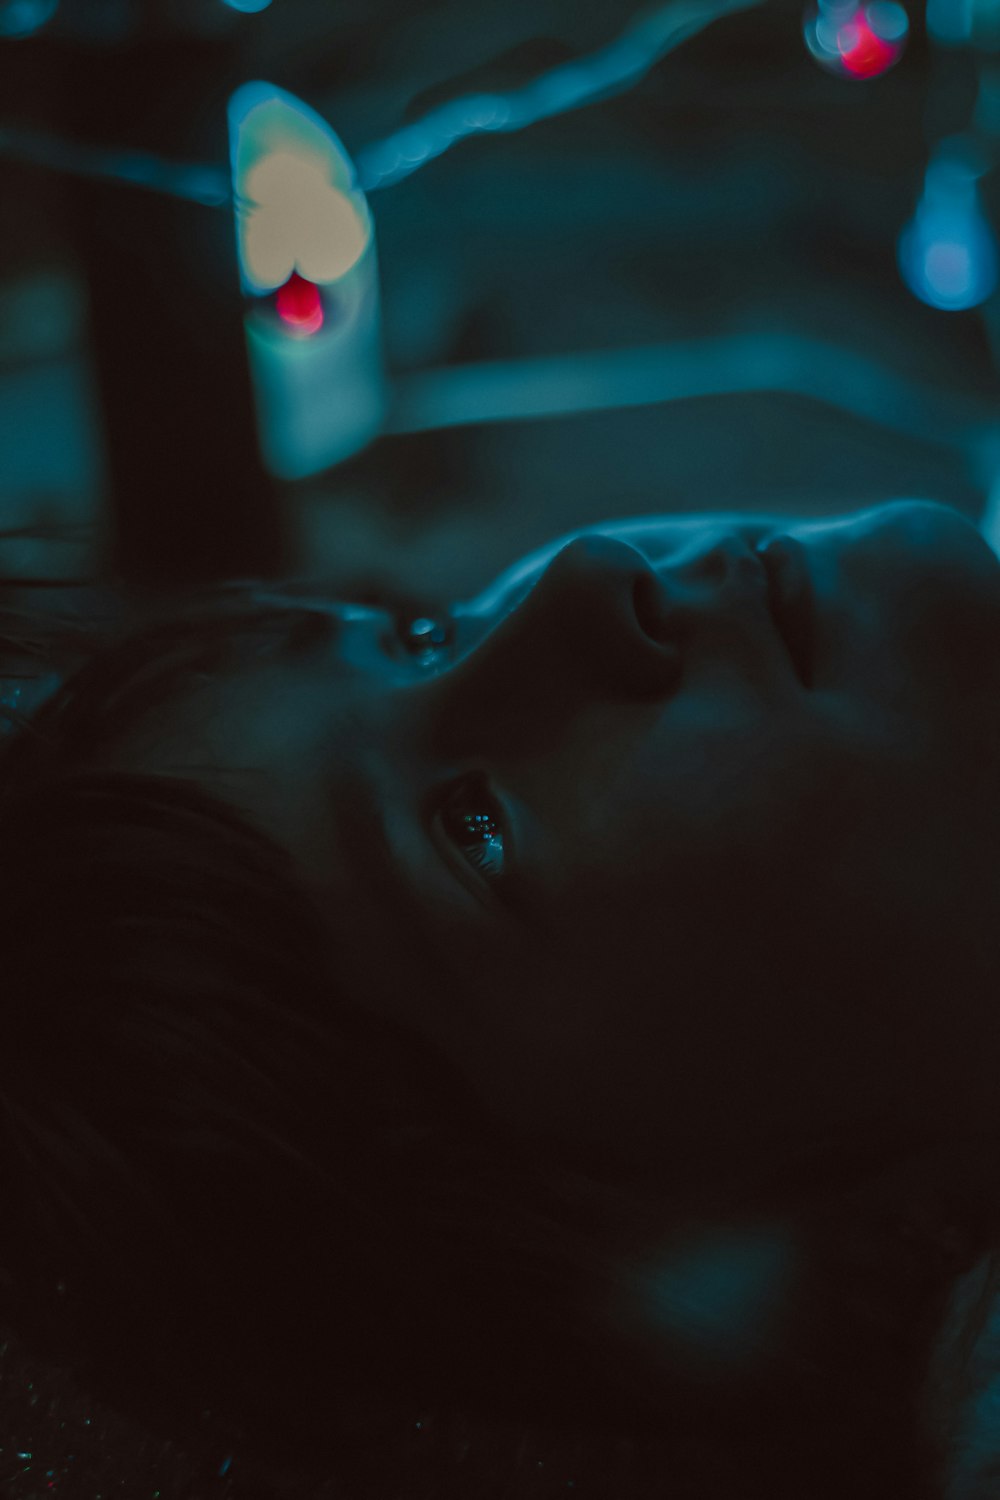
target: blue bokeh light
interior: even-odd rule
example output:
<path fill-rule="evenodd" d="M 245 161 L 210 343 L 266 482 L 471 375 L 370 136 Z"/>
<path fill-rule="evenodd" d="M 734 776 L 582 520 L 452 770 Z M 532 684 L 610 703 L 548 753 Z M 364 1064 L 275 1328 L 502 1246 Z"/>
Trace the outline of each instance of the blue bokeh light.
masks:
<path fill-rule="evenodd" d="M 933 307 L 948 311 L 963 311 L 979 305 L 991 295 L 997 285 L 997 253 L 989 228 L 980 215 L 969 212 L 920 211 L 901 236 L 898 253 L 900 269 L 909 288 L 918 298 Z"/>
<path fill-rule="evenodd" d="M 971 41 L 973 13 L 972 0 L 928 0 L 926 11 L 926 23 L 928 32 L 935 42 L 945 46 L 961 46 Z"/>
<path fill-rule="evenodd" d="M 864 80 L 877 78 L 893 67 L 902 54 L 909 33 L 909 20 L 905 9 L 894 0 L 871 0 L 866 5 L 854 0 L 817 0 L 807 10 L 803 24 L 803 33 L 809 51 L 825 70 L 839 77 Z"/>
<path fill-rule="evenodd" d="M 977 182 L 987 165 L 973 144 L 958 136 L 941 143 L 928 168 L 923 193 L 913 216 L 900 235 L 897 252 L 900 271 L 912 293 L 928 305 L 943 311 L 964 311 L 980 305 L 995 291 L 998 279 L 998 256 L 995 238 L 980 206 Z"/>

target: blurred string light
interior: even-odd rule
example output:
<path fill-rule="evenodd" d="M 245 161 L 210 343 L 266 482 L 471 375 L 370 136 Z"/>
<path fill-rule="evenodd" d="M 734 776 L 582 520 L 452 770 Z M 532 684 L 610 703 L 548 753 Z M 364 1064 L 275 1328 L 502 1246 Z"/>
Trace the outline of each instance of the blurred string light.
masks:
<path fill-rule="evenodd" d="M 140 187 L 168 196 L 210 207 L 227 208 L 231 202 L 229 170 L 206 165 L 175 162 L 148 153 L 125 149 L 103 150 L 67 141 L 42 132 L 0 126 L 0 155 L 34 165 L 77 176 L 98 180 L 108 180 Z"/>
<path fill-rule="evenodd" d="M 927 0 L 926 19 L 928 33 L 934 42 L 945 47 L 958 47 L 972 45 L 988 50 L 996 50 L 1000 45 L 1000 9 L 994 0 Z"/>
<path fill-rule="evenodd" d="M 418 371 L 397 379 L 387 432 L 409 433 L 464 425 L 528 420 L 589 411 L 608 411 L 659 404 L 694 397 L 729 396 L 754 392 L 783 393 L 809 399 L 869 422 L 876 416 L 880 426 L 920 442 L 934 442 L 967 455 L 993 439 L 997 429 L 995 403 L 920 385 L 855 350 L 800 336 L 776 333 L 731 335 L 618 350 L 575 351 L 571 354 L 480 362 Z"/>
<path fill-rule="evenodd" d="M 510 133 L 589 103 L 619 95 L 639 82 L 664 55 L 715 20 L 758 4 L 761 0 L 679 0 L 636 17 L 611 44 L 595 52 L 548 70 L 521 88 L 503 93 L 473 95 L 446 102 L 421 119 L 358 154 L 360 181 L 367 192 L 398 182 L 463 139 L 478 133 Z"/>
<path fill-rule="evenodd" d="M 324 310 L 319 286 L 293 272 L 288 281 L 277 290 L 275 298 L 275 310 L 282 323 L 290 330 L 304 336 L 309 336 L 319 331 L 324 322 Z"/>
<path fill-rule="evenodd" d="M 871 79 L 882 75 L 898 61 L 904 49 L 909 31 L 909 21 L 905 8 L 894 0 L 871 0 L 865 4 L 858 4 L 856 0 L 818 0 L 818 4 L 810 5 L 804 21 L 804 36 L 810 52 L 823 68 L 839 77 L 858 79 Z"/>
<path fill-rule="evenodd" d="M 222 0 L 223 4 L 229 9 L 246 14 L 256 14 L 262 12 L 270 6 L 273 0 Z"/>
<path fill-rule="evenodd" d="M 238 88 L 229 101 L 228 112 L 237 249 L 241 286 L 248 301 L 245 326 L 262 456 L 271 472 L 284 479 L 301 478 L 333 465 L 362 447 L 383 428 L 386 405 L 374 224 L 353 163 L 336 133 L 321 116 L 291 94 L 263 81 Z"/>
<path fill-rule="evenodd" d="M 998 276 L 997 247 L 993 232 L 981 208 L 978 181 L 989 165 L 974 139 L 958 135 L 941 142 L 932 157 L 925 175 L 923 192 L 912 219 L 901 232 L 897 252 L 899 268 L 910 291 L 929 306 L 946 311 L 963 311 L 982 304 L 995 290 Z"/>
<path fill-rule="evenodd" d="M 520 89 L 504 94 L 467 96 L 442 105 L 427 116 L 358 153 L 358 187 L 366 194 L 401 180 L 467 136 L 484 132 L 515 132 L 547 117 L 618 95 L 641 81 L 656 63 L 682 43 L 728 15 L 760 5 L 764 0 L 671 0 L 631 22 L 624 33 L 607 47 L 541 74 Z M 128 151 L 102 151 L 20 129 L 0 127 L 0 154 L 72 174 L 123 181 L 166 195 L 214 207 L 228 207 L 232 199 L 229 168 L 205 164 L 183 164 Z M 46 4 L 55 0 L 6 0 L 7 4 Z"/>
<path fill-rule="evenodd" d="M 972 0 L 927 0 L 926 21 L 928 32 L 934 41 L 945 46 L 961 46 L 971 41 L 972 21 Z"/>
<path fill-rule="evenodd" d="M 318 114 L 294 96 L 267 83 L 249 83 L 233 93 L 228 106 L 234 203 L 241 279 L 245 291 L 254 295 L 272 291 L 286 282 L 294 272 L 316 284 L 332 283 L 344 277 L 363 255 L 373 236 L 372 220 L 351 159 L 335 131 Z"/>

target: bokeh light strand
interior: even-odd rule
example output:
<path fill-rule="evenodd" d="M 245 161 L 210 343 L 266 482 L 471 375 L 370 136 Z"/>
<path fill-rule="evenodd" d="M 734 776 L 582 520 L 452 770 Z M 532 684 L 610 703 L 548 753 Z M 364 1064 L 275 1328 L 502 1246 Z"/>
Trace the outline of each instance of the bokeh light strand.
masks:
<path fill-rule="evenodd" d="M 449 101 L 419 120 L 356 153 L 360 189 L 366 193 L 394 185 L 469 136 L 485 133 L 511 133 L 561 113 L 617 96 L 641 82 L 654 66 L 671 51 L 718 20 L 762 4 L 764 0 L 674 0 L 632 20 L 624 32 L 604 48 L 542 73 L 521 88 L 504 94 L 478 94 Z M 0 155 L 73 175 L 118 181 L 216 209 L 231 207 L 231 175 L 228 165 L 182 163 L 128 150 L 105 151 L 24 129 L 0 126 Z"/>
<path fill-rule="evenodd" d="M 402 180 L 467 137 L 482 133 L 511 133 L 576 108 L 613 97 L 638 84 L 665 55 L 715 21 L 760 4 L 762 0 L 675 0 L 635 19 L 612 43 L 596 52 L 556 66 L 516 90 L 495 94 L 478 94 L 448 101 L 419 120 L 357 154 L 360 185 L 368 193 Z"/>

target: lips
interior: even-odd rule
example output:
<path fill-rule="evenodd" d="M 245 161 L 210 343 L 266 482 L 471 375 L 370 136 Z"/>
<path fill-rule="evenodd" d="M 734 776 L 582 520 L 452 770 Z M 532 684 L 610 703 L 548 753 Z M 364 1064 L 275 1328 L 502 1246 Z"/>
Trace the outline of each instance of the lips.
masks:
<path fill-rule="evenodd" d="M 756 550 L 766 573 L 768 589 L 768 606 L 776 628 L 787 649 L 797 676 L 806 688 L 811 688 L 815 650 L 815 603 L 804 550 L 801 544 L 789 536 L 782 535 L 770 538 Z"/>

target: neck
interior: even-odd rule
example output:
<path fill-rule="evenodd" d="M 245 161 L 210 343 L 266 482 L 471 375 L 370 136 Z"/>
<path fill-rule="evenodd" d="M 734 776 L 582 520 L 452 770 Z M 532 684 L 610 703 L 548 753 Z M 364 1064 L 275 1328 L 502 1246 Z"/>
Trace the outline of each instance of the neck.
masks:
<path fill-rule="evenodd" d="M 604 1476 L 605 1493 L 628 1492 L 632 1500 L 649 1500 L 669 1482 L 682 1500 L 750 1500 L 766 1489 L 770 1500 L 869 1500 L 940 1500 L 955 1435 L 968 1434 L 977 1408 L 968 1398 L 969 1335 L 986 1295 L 1000 1285 L 981 1265 L 957 1278 L 919 1242 L 900 1242 L 898 1230 L 830 1201 L 805 1222 L 780 1219 L 687 1231 L 661 1253 L 630 1261 L 617 1286 L 605 1363 L 629 1389 L 635 1421 L 629 1432 L 601 1425 L 599 1409 L 562 1427 L 533 1418 L 529 1400 L 522 1418 L 465 1410 L 457 1378 L 455 1400 L 373 1402 L 369 1421 L 344 1435 L 342 1401 L 292 1403 L 288 1410 L 310 1441 L 290 1443 L 302 1465 L 290 1475 L 288 1428 L 277 1404 L 265 1426 L 284 1437 L 280 1453 L 259 1460 L 275 1493 L 306 1495 L 305 1483 L 345 1472 L 344 1485 L 371 1466 L 389 1485 L 390 1469 L 404 1491 L 418 1473 L 462 1474 L 467 1492 L 476 1494 L 479 1465 L 484 1493 L 497 1466 L 510 1465 L 510 1484 L 516 1488 L 529 1450 L 549 1476 L 566 1471 L 551 1493 L 565 1495 L 567 1482 Z M 992 1344 L 995 1367 L 1000 1372 L 1000 1317 L 996 1318 Z"/>
<path fill-rule="evenodd" d="M 782 1218 L 690 1234 L 632 1271 L 617 1328 L 637 1350 L 647 1394 L 655 1392 L 681 1468 L 706 1476 L 697 1496 L 757 1494 L 746 1476 L 766 1476 L 770 1500 L 806 1494 L 813 1500 L 850 1496 L 940 1497 L 957 1397 L 968 1381 L 968 1335 L 981 1307 L 985 1270 L 958 1278 L 936 1240 L 902 1235 L 892 1215 L 867 1215 L 831 1201 L 805 1219 Z M 996 1369 L 1000 1373 L 1000 1305 L 991 1345 Z M 1000 1276 L 989 1287 L 1000 1304 Z"/>

